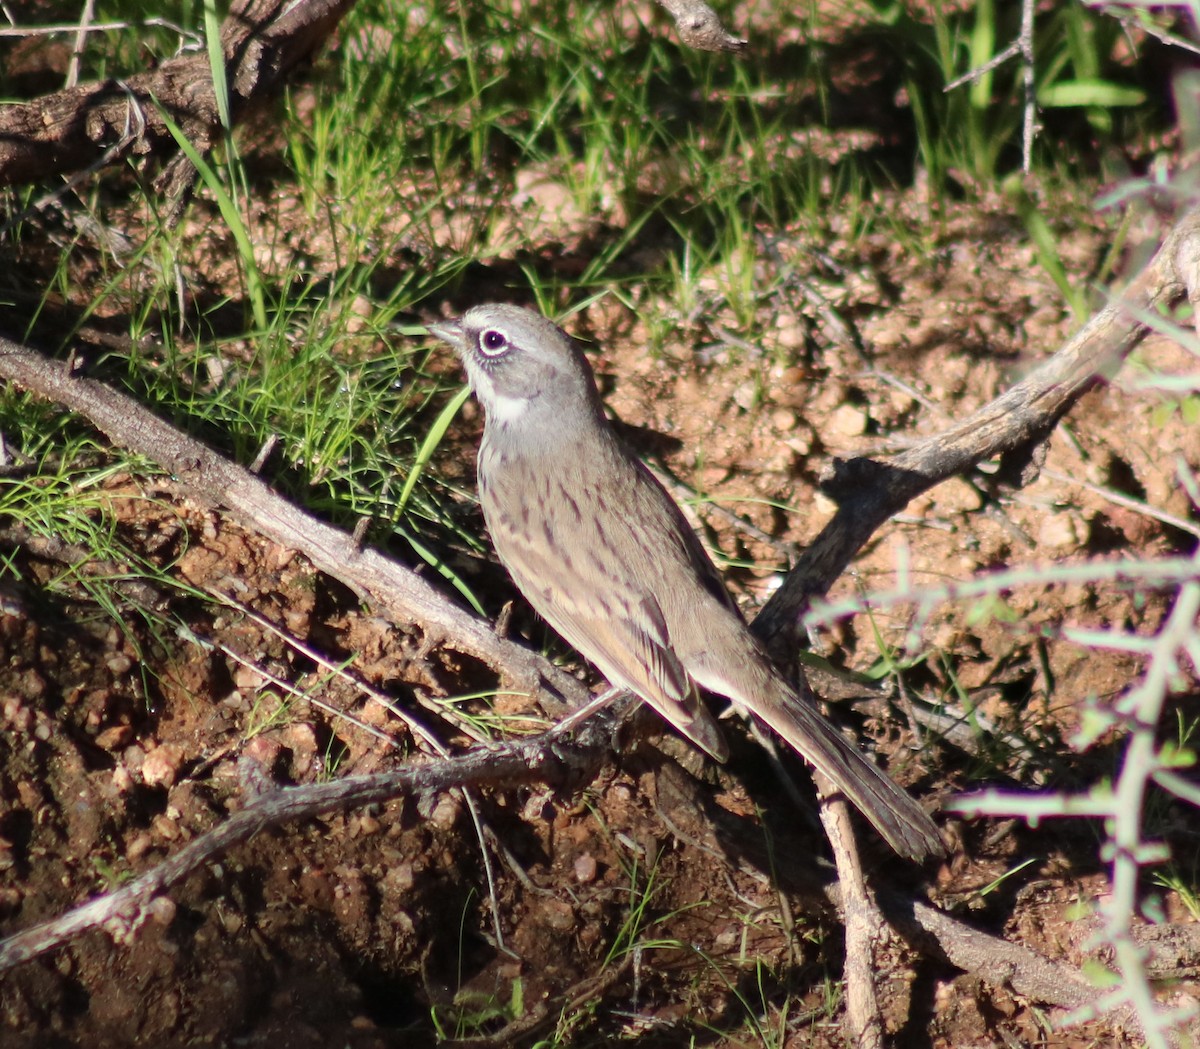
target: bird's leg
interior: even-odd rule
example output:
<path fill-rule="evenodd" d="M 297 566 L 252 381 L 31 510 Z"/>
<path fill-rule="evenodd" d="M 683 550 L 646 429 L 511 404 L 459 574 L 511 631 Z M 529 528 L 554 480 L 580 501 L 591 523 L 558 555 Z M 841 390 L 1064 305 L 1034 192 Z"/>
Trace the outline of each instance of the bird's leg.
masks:
<path fill-rule="evenodd" d="M 610 686 L 606 690 L 558 722 L 555 727 L 558 732 L 565 733 L 569 732 L 586 719 L 608 706 L 619 696 L 627 690 L 622 686 Z"/>

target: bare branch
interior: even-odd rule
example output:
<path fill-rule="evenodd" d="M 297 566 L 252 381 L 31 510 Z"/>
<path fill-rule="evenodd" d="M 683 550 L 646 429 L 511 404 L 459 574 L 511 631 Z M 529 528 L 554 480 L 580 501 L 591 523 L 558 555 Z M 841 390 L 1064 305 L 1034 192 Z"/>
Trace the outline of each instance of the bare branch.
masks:
<path fill-rule="evenodd" d="M 555 731 L 494 747 L 477 748 L 461 756 L 369 775 L 347 777 L 325 783 L 282 788 L 258 796 L 211 831 L 197 838 L 171 857 L 118 890 L 77 907 L 61 917 L 18 933 L 0 942 L 0 973 L 73 939 L 89 929 L 103 927 L 117 939 L 128 938 L 145 919 L 153 898 L 217 855 L 282 822 L 307 819 L 324 812 L 387 801 L 402 795 L 487 786 L 512 786 L 535 781 L 575 789 L 593 775 L 608 746 L 601 718 L 594 718 L 579 738 L 568 741 Z"/>
<path fill-rule="evenodd" d="M 889 459 L 858 458 L 835 461 L 822 486 L 839 504 L 838 511 L 807 550 L 752 625 L 757 634 L 774 645 L 786 645 L 795 635 L 797 624 L 812 598 L 824 594 L 875 531 L 917 495 L 991 457 L 1002 456 L 1002 465 L 1022 467 L 1076 402 L 1115 368 L 1152 331 L 1149 319 L 1160 309 L 1180 301 L 1193 286 L 1194 260 L 1200 253 L 1200 209 L 1183 217 L 1146 268 L 1072 339 L 1032 374 L 956 425 Z"/>
<path fill-rule="evenodd" d="M 747 46 L 747 40 L 735 37 L 726 30 L 716 13 L 702 0 L 656 0 L 674 20 L 682 42 L 686 45 L 699 50 L 711 51 L 740 52 Z"/>
<path fill-rule="evenodd" d="M 859 854 L 852 827 L 848 803 L 824 775 L 815 776 L 821 797 L 820 818 L 833 851 L 841 893 L 841 910 L 845 931 L 845 960 L 843 972 L 846 990 L 846 1027 L 852 1044 L 862 1049 L 882 1049 L 884 1042 L 884 1025 L 876 985 L 875 950 L 884 928 L 884 921 L 868 894 Z"/>
<path fill-rule="evenodd" d="M 202 53 L 188 53 L 166 60 L 150 72 L 72 87 L 32 101 L 0 106 L 0 185 L 22 183 L 87 167 L 103 156 L 110 161 L 121 151 L 111 151 L 112 144 L 120 142 L 136 155 L 174 154 L 177 147 L 164 118 L 164 113 L 180 126 L 202 154 L 216 141 L 221 129 L 208 57 Z M 267 94 L 332 31 L 354 0 L 301 0 L 289 7 L 284 0 L 236 0 L 221 28 L 222 49 L 227 64 L 226 73 L 235 109 L 240 112 L 251 100 Z M 138 139 L 125 142 L 130 103 L 143 112 L 146 122 Z M 184 183 L 168 171 L 162 186 L 178 193 Z"/>

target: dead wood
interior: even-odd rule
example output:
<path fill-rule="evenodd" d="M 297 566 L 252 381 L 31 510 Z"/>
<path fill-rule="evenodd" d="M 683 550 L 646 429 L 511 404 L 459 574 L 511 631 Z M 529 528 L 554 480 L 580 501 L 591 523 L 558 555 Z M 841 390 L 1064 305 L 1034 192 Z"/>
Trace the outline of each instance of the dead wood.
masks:
<path fill-rule="evenodd" d="M 147 916 L 149 903 L 159 894 L 223 852 L 280 823 L 311 818 L 325 812 L 384 802 L 401 796 L 493 785 L 512 786 L 530 782 L 546 783 L 560 789 L 578 789 L 599 770 L 595 757 L 607 748 L 603 734 L 610 721 L 594 717 L 576 738 L 565 739 L 556 731 L 494 747 L 478 747 L 462 755 L 369 775 L 345 777 L 330 782 L 268 790 L 251 797 L 247 804 L 215 828 L 197 838 L 168 859 L 115 892 L 93 899 L 60 917 L 0 940 L 0 973 L 75 938 L 93 928 L 102 927 L 119 941 L 131 937 Z M 253 759 L 243 759 L 242 778 L 250 793 L 263 776 L 262 768 Z"/>
<path fill-rule="evenodd" d="M 96 381 L 73 374 L 69 364 L 52 360 L 0 336 L 0 377 L 57 402 L 86 418 L 116 445 L 148 458 L 169 473 L 206 505 L 225 507 L 249 527 L 285 547 L 302 552 L 316 568 L 340 580 L 373 605 L 388 612 L 395 622 L 422 633 L 428 647 L 463 653 L 498 671 L 513 688 L 538 695 L 552 710 L 558 704 L 574 707 L 585 703 L 589 694 L 582 684 L 530 650 L 498 636 L 487 624 L 455 605 L 416 574 L 374 550 L 358 546 L 349 535 L 310 516 L 273 491 L 265 482 L 159 419 L 133 399 Z"/>
<path fill-rule="evenodd" d="M 857 458 L 833 462 L 822 487 L 838 504 L 838 511 L 806 551 L 756 619 L 752 628 L 778 652 L 796 639 L 799 620 L 813 598 L 824 594 L 875 531 L 919 494 L 994 457 L 1000 457 L 1001 475 L 1027 483 L 1037 474 L 1027 469 L 1061 418 L 1090 390 L 1110 374 L 1151 331 L 1152 318 L 1199 287 L 1197 260 L 1200 255 L 1200 211 L 1191 211 L 1175 226 L 1149 264 L 1062 348 L 1029 376 L 957 424 L 888 459 Z"/>
<path fill-rule="evenodd" d="M 852 1043 L 862 1049 L 883 1049 L 885 1027 L 876 984 L 875 952 L 883 939 L 885 924 L 868 890 L 851 821 L 849 804 L 825 776 L 817 774 L 815 778 L 820 796 L 820 817 L 833 853 L 841 892 L 839 909 L 844 925 L 845 962 L 843 966 L 846 1006 L 846 1029 Z"/>
<path fill-rule="evenodd" d="M 715 12 L 702 0 L 656 0 L 673 18 L 682 43 L 699 50 L 714 51 L 739 52 L 747 48 L 747 40 L 736 37 L 728 32 Z"/>
<path fill-rule="evenodd" d="M 89 167 L 102 158 L 108 163 L 127 153 L 137 156 L 175 156 L 159 177 L 157 189 L 181 207 L 196 175 L 189 161 L 180 153 L 166 121 L 168 116 L 203 156 L 219 139 L 222 129 L 207 53 L 179 54 L 150 71 L 72 87 L 31 101 L 0 106 L 0 186 L 23 183 Z M 284 0 L 235 0 L 220 30 L 233 120 L 245 111 L 248 104 L 273 92 L 285 76 L 320 45 L 351 6 L 354 0 L 302 0 L 290 5 Z"/>

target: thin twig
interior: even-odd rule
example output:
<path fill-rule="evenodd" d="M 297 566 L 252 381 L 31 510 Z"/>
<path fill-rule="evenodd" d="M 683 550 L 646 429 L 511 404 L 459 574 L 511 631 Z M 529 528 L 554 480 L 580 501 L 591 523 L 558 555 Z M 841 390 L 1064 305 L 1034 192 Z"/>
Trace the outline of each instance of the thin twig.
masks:
<path fill-rule="evenodd" d="M 82 56 L 87 40 L 88 28 L 94 17 L 95 0 L 85 0 L 83 9 L 77 29 L 68 66 L 66 81 L 66 88 L 73 88 L 77 85 Z"/>
<path fill-rule="evenodd" d="M 73 33 L 77 35 L 121 30 L 129 28 L 133 23 L 123 21 L 85 24 L 82 20 L 76 24 L 60 24 L 36 26 L 22 26 L 0 27 L 0 38 L 22 38 Z"/>
<path fill-rule="evenodd" d="M 948 83 L 943 90 L 948 92 L 968 83 L 976 83 L 1011 58 L 1019 54 L 1022 58 L 1023 122 L 1023 171 L 1030 173 L 1032 161 L 1032 145 L 1038 130 L 1034 59 L 1034 28 L 1035 0 L 1021 0 L 1021 22 L 1017 39 L 982 65 Z"/>

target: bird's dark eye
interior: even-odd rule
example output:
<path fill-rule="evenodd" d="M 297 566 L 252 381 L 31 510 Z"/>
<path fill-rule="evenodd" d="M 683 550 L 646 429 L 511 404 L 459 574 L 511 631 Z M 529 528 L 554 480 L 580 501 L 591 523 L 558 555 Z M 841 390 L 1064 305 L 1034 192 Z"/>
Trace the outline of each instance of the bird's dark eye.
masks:
<path fill-rule="evenodd" d="M 500 331 L 493 329 L 483 331 L 479 343 L 482 352 L 490 356 L 495 356 L 504 352 L 509 346 L 508 338 Z"/>

